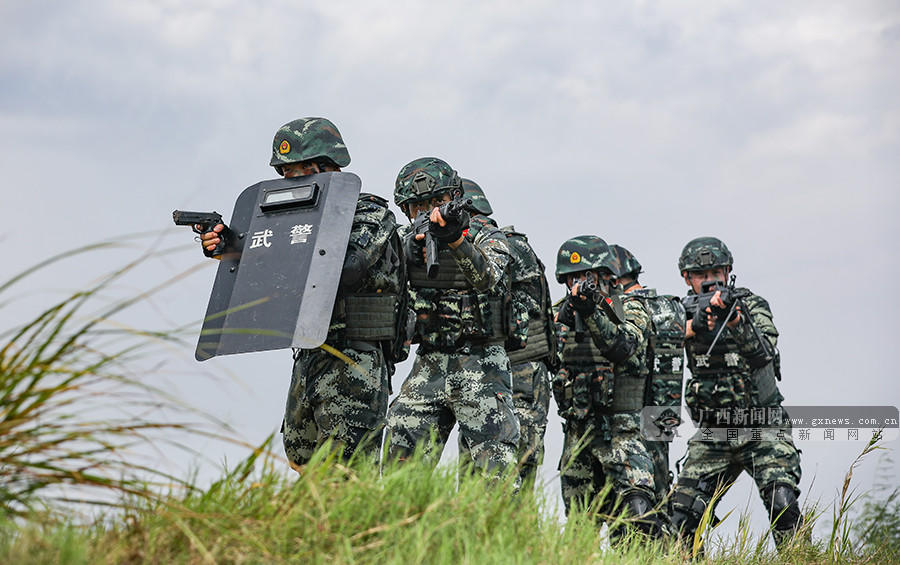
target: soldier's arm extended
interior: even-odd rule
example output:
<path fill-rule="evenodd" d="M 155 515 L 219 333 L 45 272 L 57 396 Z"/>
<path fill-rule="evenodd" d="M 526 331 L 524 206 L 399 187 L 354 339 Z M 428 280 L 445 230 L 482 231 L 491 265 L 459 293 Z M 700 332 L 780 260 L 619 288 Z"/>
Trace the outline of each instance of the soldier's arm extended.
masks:
<path fill-rule="evenodd" d="M 749 321 L 746 312 L 742 312 L 738 324 L 729 330 L 745 357 L 753 357 L 764 353 L 763 346 L 759 341 L 750 320 L 766 343 L 768 350 L 772 352 L 777 344 L 778 332 L 773 322 L 773 315 L 767 301 L 758 295 L 751 295 L 741 301 L 749 313 Z"/>
<path fill-rule="evenodd" d="M 473 242 L 465 236 L 459 246 L 451 249 L 453 255 L 463 273 L 477 291 L 487 291 L 493 288 L 503 277 L 510 255 L 506 239 L 502 232 L 496 228 L 486 227 L 478 231 Z"/>
<path fill-rule="evenodd" d="M 594 343 L 607 359 L 621 366 L 634 364 L 636 368 L 644 363 L 650 317 L 640 300 L 635 298 L 624 298 L 623 303 L 625 319 L 621 324 L 615 325 L 599 308 L 584 320 Z"/>

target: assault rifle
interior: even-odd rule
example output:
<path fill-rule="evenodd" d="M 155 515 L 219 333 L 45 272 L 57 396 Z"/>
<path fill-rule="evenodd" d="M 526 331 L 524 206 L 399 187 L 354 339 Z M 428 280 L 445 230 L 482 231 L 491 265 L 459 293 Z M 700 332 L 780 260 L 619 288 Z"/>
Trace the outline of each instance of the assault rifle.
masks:
<path fill-rule="evenodd" d="M 419 234 L 424 234 L 425 262 L 427 278 L 433 278 L 437 277 L 440 267 L 437 241 L 430 229 L 430 211 L 420 210 L 412 223 L 412 238 Z M 470 198 L 463 198 L 463 192 L 458 189 L 452 193 L 453 197 L 451 201 L 443 203 L 439 208 L 441 216 L 447 221 L 460 221 L 467 207 L 471 207 L 474 201 Z"/>
<path fill-rule="evenodd" d="M 176 225 L 189 225 L 195 233 L 200 234 L 211 232 L 216 225 L 224 223 L 222 216 L 216 212 L 196 212 L 175 210 L 173 213 L 173 220 Z M 215 257 L 221 255 L 223 251 L 225 243 L 225 236 L 222 232 L 220 235 L 220 243 L 211 251 L 204 247 L 203 252 L 208 257 Z"/>
<path fill-rule="evenodd" d="M 735 287 L 736 275 L 731 275 L 728 286 L 724 285 L 719 281 L 707 281 L 701 284 L 701 294 L 689 295 L 681 299 L 689 321 L 699 312 L 709 309 L 711 314 L 716 316 L 717 320 L 714 329 L 716 333 L 705 355 L 710 354 L 724 330 L 728 321 L 733 319 L 737 314 L 738 307 L 745 316 L 745 321 L 749 324 L 765 354 L 765 360 L 770 361 L 775 357 L 771 345 L 763 337 L 750 316 L 749 311 L 745 306 L 743 300 L 752 295 L 749 290 Z M 716 292 L 721 292 L 720 298 L 727 308 L 711 306 L 711 301 Z"/>

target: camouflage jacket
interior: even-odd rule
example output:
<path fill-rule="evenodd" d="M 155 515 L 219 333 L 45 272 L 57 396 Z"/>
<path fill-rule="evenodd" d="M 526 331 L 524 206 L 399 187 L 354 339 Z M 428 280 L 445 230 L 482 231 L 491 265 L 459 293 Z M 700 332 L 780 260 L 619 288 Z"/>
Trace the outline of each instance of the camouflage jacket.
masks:
<path fill-rule="evenodd" d="M 361 193 L 358 200 L 348 244 L 348 253 L 354 252 L 362 258 L 367 271 L 362 279 L 351 288 L 340 286 L 332 316 L 327 342 L 334 344 L 344 342 L 348 337 L 348 322 L 353 327 L 354 321 L 364 318 L 363 324 L 389 326 L 395 336 L 405 321 L 406 287 L 405 265 L 403 261 L 394 213 L 387 206 L 387 201 L 376 195 Z M 358 339 L 365 341 L 386 341 L 376 339 L 370 340 L 352 335 L 348 339 Z M 371 313 L 380 309 L 384 311 L 380 318 Z"/>
<path fill-rule="evenodd" d="M 713 350 L 707 355 L 711 337 L 706 339 L 695 337 L 686 340 L 685 345 L 691 375 L 685 390 L 686 404 L 694 411 L 699 408 L 730 407 L 777 406 L 783 399 L 775 384 L 775 379 L 779 372 L 777 353 L 772 361 L 766 362 L 763 358 L 766 352 L 756 335 L 746 316 L 748 315 L 767 344 L 769 351 L 776 352 L 778 334 L 768 302 L 758 295 L 752 294 L 743 300 L 748 312 L 743 312 L 739 323 L 734 329 L 728 328 L 722 333 Z"/>
<path fill-rule="evenodd" d="M 488 217 L 472 214 L 460 246 L 456 250 L 439 243 L 440 269 L 438 279 L 427 279 L 421 266 L 409 265 L 410 285 L 409 289 L 410 297 L 409 303 L 415 317 L 412 341 L 428 347 L 446 350 L 454 350 L 477 343 L 503 341 L 509 333 L 510 313 L 510 278 L 508 273 L 510 253 L 505 236 Z M 404 241 L 413 236 L 410 224 L 400 227 L 400 237 Z"/>

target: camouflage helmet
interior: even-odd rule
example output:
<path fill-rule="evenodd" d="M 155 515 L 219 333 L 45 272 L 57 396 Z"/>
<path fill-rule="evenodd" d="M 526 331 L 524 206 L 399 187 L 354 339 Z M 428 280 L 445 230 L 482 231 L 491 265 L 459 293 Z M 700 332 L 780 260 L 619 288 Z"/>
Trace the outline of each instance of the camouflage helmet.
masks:
<path fill-rule="evenodd" d="M 330 161 L 339 167 L 346 167 L 350 162 L 349 153 L 340 133 L 336 126 L 329 119 L 313 117 L 308 117 L 294 120 L 284 125 L 276 132 L 273 143 L 273 153 L 270 163 L 280 175 L 283 175 L 283 165 L 305 161 Z"/>
<path fill-rule="evenodd" d="M 456 189 L 461 190 L 461 181 L 457 173 L 449 164 L 442 160 L 434 157 L 423 157 L 410 162 L 401 169 L 395 182 L 394 201 L 401 209 L 406 210 L 406 204 L 430 199 L 442 193 Z"/>
<path fill-rule="evenodd" d="M 692 240 L 684 247 L 678 262 L 679 271 L 700 271 L 733 266 L 733 255 L 722 241 L 713 237 L 701 237 Z"/>
<path fill-rule="evenodd" d="M 493 212 L 492 208 L 486 196 L 480 186 L 470 179 L 463 178 L 461 181 L 464 192 L 463 198 L 471 198 L 473 203 L 468 209 L 473 212 L 486 216 L 490 216 Z"/>
<path fill-rule="evenodd" d="M 613 274 L 618 278 L 626 276 L 636 279 L 641 272 L 642 266 L 630 251 L 619 245 L 610 245 L 610 249 L 617 259 L 619 264 L 618 270 Z"/>
<path fill-rule="evenodd" d="M 593 235 L 585 235 L 572 238 L 563 243 L 558 252 L 555 272 L 557 281 L 564 285 L 568 274 L 591 270 L 596 271 L 608 270 L 612 272 L 609 266 L 609 261 L 612 254 L 606 242 L 602 239 Z"/>

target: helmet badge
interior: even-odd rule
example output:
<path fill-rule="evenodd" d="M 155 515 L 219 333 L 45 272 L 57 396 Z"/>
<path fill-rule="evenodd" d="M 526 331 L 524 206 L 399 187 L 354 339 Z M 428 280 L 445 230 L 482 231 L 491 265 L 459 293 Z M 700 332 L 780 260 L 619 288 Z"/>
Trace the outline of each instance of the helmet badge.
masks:
<path fill-rule="evenodd" d="M 570 263 L 575 264 L 581 262 L 581 257 L 579 253 L 577 252 L 573 252 L 570 257 Z"/>
<path fill-rule="evenodd" d="M 279 150 L 279 152 L 283 155 L 289 153 L 291 149 L 289 142 L 287 140 L 283 140 L 280 145 Z"/>

